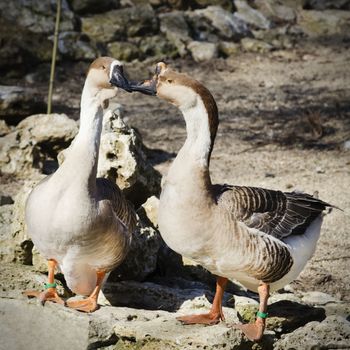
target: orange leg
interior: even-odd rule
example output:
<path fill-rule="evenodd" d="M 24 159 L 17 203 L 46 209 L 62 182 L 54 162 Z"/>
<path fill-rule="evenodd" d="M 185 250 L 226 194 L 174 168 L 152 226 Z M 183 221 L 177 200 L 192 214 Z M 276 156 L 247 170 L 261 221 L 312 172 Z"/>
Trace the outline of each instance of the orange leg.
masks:
<path fill-rule="evenodd" d="M 262 337 L 264 332 L 265 326 L 265 320 L 267 316 L 266 312 L 267 310 L 267 303 L 269 296 L 269 285 L 263 282 L 258 288 L 259 297 L 260 301 L 259 306 L 259 311 L 255 323 L 249 324 L 238 324 L 234 327 L 241 329 L 248 339 L 254 341 L 259 341 Z"/>
<path fill-rule="evenodd" d="M 42 305 L 44 305 L 46 301 L 49 301 L 64 305 L 64 301 L 61 299 L 57 293 L 56 288 L 56 284 L 54 281 L 54 273 L 57 263 L 55 260 L 51 259 L 49 260 L 48 261 L 48 282 L 45 288 L 47 289 L 43 292 L 35 291 L 24 291 L 22 294 L 29 297 L 34 297 L 38 298 Z"/>
<path fill-rule="evenodd" d="M 84 312 L 92 312 L 98 309 L 97 299 L 102 286 L 102 283 L 105 276 L 105 271 L 98 271 L 96 272 L 97 276 L 96 286 L 90 296 L 82 300 L 67 300 L 66 305 L 71 308 Z"/>
<path fill-rule="evenodd" d="M 225 288 L 228 281 L 227 278 L 222 277 L 218 277 L 216 285 L 216 291 L 215 295 L 210 312 L 206 314 L 191 315 L 178 317 L 176 319 L 186 325 L 197 324 L 201 324 L 212 325 L 216 324 L 220 322 L 220 320 L 225 320 L 222 309 L 222 300 Z"/>

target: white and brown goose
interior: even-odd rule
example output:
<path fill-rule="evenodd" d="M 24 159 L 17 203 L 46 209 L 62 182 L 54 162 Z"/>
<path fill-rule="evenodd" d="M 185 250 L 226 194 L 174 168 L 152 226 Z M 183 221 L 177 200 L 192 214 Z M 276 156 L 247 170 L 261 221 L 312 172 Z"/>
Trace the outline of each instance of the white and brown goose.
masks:
<path fill-rule="evenodd" d="M 223 185 L 213 185 L 210 178 L 209 163 L 219 122 L 216 102 L 210 92 L 199 82 L 185 75 L 173 71 L 163 63 L 158 63 L 154 79 L 132 86 L 132 90 L 156 95 L 178 107 L 182 113 L 186 123 L 187 135 L 186 141 L 172 164 L 164 181 L 160 199 L 158 219 L 161 234 L 166 243 L 175 251 L 197 262 L 218 276 L 216 292 L 211 310 L 208 314 L 192 315 L 178 318 L 185 324 L 214 324 L 224 319 L 221 303 L 227 279 L 236 279 L 250 290 L 258 292 L 260 300 L 259 310 L 255 324 L 236 325 L 252 340 L 258 340 L 263 336 L 269 291 L 279 289 L 297 277 L 313 254 L 319 237 L 322 220 L 322 211 L 330 205 L 307 194 L 294 192 L 288 193 L 260 188 Z"/>
<path fill-rule="evenodd" d="M 96 178 L 100 140 L 102 126 L 103 110 L 108 104 L 109 99 L 115 97 L 118 89 L 111 82 L 123 86 L 122 66 L 120 62 L 108 57 L 102 57 L 95 60 L 90 66 L 83 89 L 81 101 L 80 126 L 79 131 L 64 162 L 55 173 L 47 177 L 36 186 L 30 194 L 26 204 L 26 221 L 29 234 L 38 250 L 48 261 L 48 281 L 43 292 L 35 291 L 25 291 L 24 295 L 37 297 L 43 304 L 48 301 L 64 304 L 63 300 L 58 296 L 54 279 L 55 268 L 59 267 L 65 277 L 68 287 L 77 294 L 89 296 L 82 300 L 67 300 L 67 306 L 85 312 L 91 312 L 97 309 L 97 298 L 106 274 L 121 263 L 127 252 L 131 241 L 131 234 L 136 225 L 136 216 L 132 207 L 115 184 L 103 178 Z"/>

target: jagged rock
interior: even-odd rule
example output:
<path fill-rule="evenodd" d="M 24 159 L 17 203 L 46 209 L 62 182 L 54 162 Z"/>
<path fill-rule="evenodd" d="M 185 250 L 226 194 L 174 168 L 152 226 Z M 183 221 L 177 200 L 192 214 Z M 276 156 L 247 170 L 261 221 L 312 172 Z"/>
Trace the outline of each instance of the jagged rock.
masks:
<path fill-rule="evenodd" d="M 144 59 L 152 56 L 156 59 L 163 59 L 167 57 L 171 58 L 176 56 L 178 52 L 176 47 L 164 37 L 161 35 L 157 35 L 153 36 L 149 36 L 141 38 L 137 38 L 133 39 L 138 42 L 137 45 L 140 51 L 140 56 Z"/>
<path fill-rule="evenodd" d="M 273 48 L 273 46 L 263 41 L 255 39 L 249 38 L 243 38 L 241 41 L 241 45 L 243 49 L 244 50 L 250 52 L 256 52 L 265 53 L 271 51 Z"/>
<path fill-rule="evenodd" d="M 197 39 L 211 41 L 213 34 L 225 39 L 238 40 L 244 36 L 250 34 L 246 23 L 235 15 L 218 6 L 210 6 L 206 8 L 187 13 L 188 18 L 195 33 L 195 38 Z"/>
<path fill-rule="evenodd" d="M 14 131 L 4 137 L 0 138 L 0 165 L 3 173 L 10 174 L 15 174 L 19 177 L 24 178 L 36 177 L 38 174 L 51 172 L 57 168 L 56 157 L 59 151 L 68 146 L 68 145 L 78 131 L 77 123 L 63 114 L 39 114 L 28 117 L 21 122 Z"/>
<path fill-rule="evenodd" d="M 116 183 L 123 191 L 127 198 L 135 204 L 136 208 L 146 201 L 149 196 L 160 194 L 160 184 L 161 176 L 150 164 L 147 160 L 140 135 L 136 133 L 135 129 L 129 127 L 121 120 L 121 108 L 119 107 L 112 113 L 110 110 L 104 117 L 99 156 L 98 172 L 98 176 L 107 178 Z"/>
<path fill-rule="evenodd" d="M 239 51 L 240 53 L 240 45 L 236 43 L 224 41 L 223 41 L 219 43 L 219 52 L 220 52 L 226 56 L 231 56 L 236 55 Z"/>
<path fill-rule="evenodd" d="M 46 106 L 41 96 L 36 89 L 24 87 L 16 86 L 8 86 L 0 85 L 0 118 L 5 120 L 9 124 L 16 124 L 21 120 L 30 115 L 34 113 L 42 112 L 45 110 Z"/>
<path fill-rule="evenodd" d="M 277 0 L 257 0 L 253 3 L 259 11 L 267 18 L 271 21 L 275 23 L 294 23 L 296 19 L 296 9 L 292 3 L 289 7 L 288 4 L 283 4 Z"/>
<path fill-rule="evenodd" d="M 98 54 L 97 49 L 90 43 L 90 39 L 85 35 L 77 32 L 61 32 L 59 35 L 58 46 L 58 50 L 61 55 L 66 58 L 76 60 L 91 60 L 95 59 Z"/>
<path fill-rule="evenodd" d="M 117 8 L 119 4 L 119 0 L 68 0 L 69 4 L 73 11 L 79 14 L 96 13 L 105 12 L 109 10 Z"/>
<path fill-rule="evenodd" d="M 236 16 L 241 19 L 247 23 L 253 28 L 267 29 L 271 28 L 271 22 L 259 11 L 250 7 L 246 1 L 240 0 L 234 0 L 234 4 L 237 9 L 237 11 Z"/>
<path fill-rule="evenodd" d="M 11 129 L 9 127 L 4 120 L 0 120 L 0 137 L 5 135 L 9 133 Z"/>
<path fill-rule="evenodd" d="M 231 0 L 195 0 L 195 3 L 201 7 L 207 7 L 211 5 L 219 6 L 223 8 L 228 11 L 232 11 L 233 7 L 233 4 Z"/>
<path fill-rule="evenodd" d="M 212 60 L 212 59 L 217 57 L 218 53 L 218 48 L 217 44 L 212 43 L 208 42 L 192 41 L 188 46 L 193 58 L 196 62 L 200 62 Z"/>
<path fill-rule="evenodd" d="M 325 304 L 337 302 L 338 300 L 330 295 L 322 292 L 315 291 L 311 291 L 303 294 L 302 298 L 302 302 L 311 305 L 325 305 Z"/>
<path fill-rule="evenodd" d="M 319 11 L 311 10 L 298 11 L 298 17 L 297 21 L 299 25 L 306 34 L 312 37 L 319 36 L 331 37 L 333 36 L 346 37 L 346 38 L 350 37 L 350 33 L 349 29 L 350 23 L 350 11 L 332 10 Z"/>
<path fill-rule="evenodd" d="M 107 45 L 109 55 L 119 60 L 129 62 L 134 59 L 139 57 L 139 49 L 135 44 L 127 42 L 112 42 Z"/>
<path fill-rule="evenodd" d="M 178 11 L 174 11 L 169 13 L 160 14 L 159 19 L 160 17 L 160 29 L 162 33 L 164 33 L 168 41 L 176 47 L 178 52 L 181 57 L 187 55 L 186 44 L 192 40 L 189 33 L 189 28 L 184 16 L 183 12 Z"/>
<path fill-rule="evenodd" d="M 6 220 L 6 216 L 0 218 L 2 222 L 3 218 L 8 225 L 2 233 L 1 237 L 0 254 L 0 260 L 4 262 L 15 262 L 21 264 L 28 265 L 32 264 L 32 253 L 33 243 L 26 233 L 25 222 L 25 204 L 29 194 L 39 180 L 34 181 L 27 181 L 24 185 L 21 190 L 16 196 L 14 205 L 9 206 L 5 206 L 9 213 L 11 211 L 11 217 Z"/>
<path fill-rule="evenodd" d="M 82 27 L 82 31 L 90 37 L 98 41 L 103 42 L 122 41 L 129 37 L 141 36 L 147 33 L 147 35 L 156 34 L 158 27 L 158 23 L 157 18 L 151 6 L 149 5 L 143 5 L 117 10 L 112 10 L 103 14 L 100 14 L 88 17 L 81 17 Z"/>
<path fill-rule="evenodd" d="M 6 18 L 1 16 L 1 9 L 0 11 L 0 25 L 1 29 L 0 34 L 1 49 L 0 62 L 0 66 L 3 70 L 3 74 L 10 75 L 15 77 L 22 78 L 23 72 L 34 67 L 32 65 L 44 61 L 50 61 L 52 50 L 52 43 L 46 36 L 39 33 L 33 33 L 26 29 L 18 26 L 16 22 L 11 22 Z M 2 4 L 6 4 L 6 2 L 1 2 Z M 17 67 L 14 69 L 10 68 Z"/>
<path fill-rule="evenodd" d="M 312 307 L 288 300 L 282 300 L 268 304 L 268 312 L 269 316 L 266 321 L 266 327 L 268 330 L 272 330 L 278 333 L 283 333 L 290 332 L 306 324 L 311 321 L 322 321 L 326 317 L 324 309 Z M 235 303 L 235 307 L 244 322 L 254 322 L 258 308 L 258 304 L 252 303 L 248 304 L 241 303 L 237 305 Z"/>
<path fill-rule="evenodd" d="M 141 208 L 138 210 L 144 210 L 145 214 L 147 218 L 155 228 L 156 227 L 158 226 L 158 217 L 159 199 L 155 196 L 151 196 L 153 197 L 148 198 L 146 202 L 142 204 Z"/>
<path fill-rule="evenodd" d="M 331 316 L 320 322 L 311 322 L 289 334 L 283 335 L 281 339 L 277 341 L 274 347 L 275 350 L 302 349 L 308 350 L 317 349 L 344 349 L 348 348 L 350 340 L 350 323 L 346 319 L 339 316 Z"/>
<path fill-rule="evenodd" d="M 12 243 L 11 226 L 13 211 L 13 205 L 1 205 L 0 208 L 0 260 L 3 264 L 3 262 L 12 262 L 14 258 L 14 250 L 11 245 Z"/>
<path fill-rule="evenodd" d="M 141 281 L 143 280 L 156 270 L 158 253 L 162 241 L 158 231 L 151 227 L 142 227 L 140 224 L 139 226 L 132 236 L 132 241 L 130 249 L 125 259 L 121 265 L 111 272 L 110 280 L 136 280 Z"/>
<path fill-rule="evenodd" d="M 42 33 L 51 35 L 54 33 L 56 10 L 56 2 L 50 1 L 33 0 L 29 1 L 25 0 L 15 0 L 11 1 L 0 1 L 0 13 L 6 14 L 6 19 L 11 22 L 16 24 L 17 26 L 34 33 Z M 60 26 L 60 30 L 65 31 L 70 31 L 74 29 L 75 21 L 73 12 L 70 10 L 66 0 L 62 0 L 62 4 Z"/>
<path fill-rule="evenodd" d="M 303 5 L 305 9 L 326 10 L 327 9 L 335 9 L 350 10 L 350 1 L 348 0 L 305 0 Z"/>

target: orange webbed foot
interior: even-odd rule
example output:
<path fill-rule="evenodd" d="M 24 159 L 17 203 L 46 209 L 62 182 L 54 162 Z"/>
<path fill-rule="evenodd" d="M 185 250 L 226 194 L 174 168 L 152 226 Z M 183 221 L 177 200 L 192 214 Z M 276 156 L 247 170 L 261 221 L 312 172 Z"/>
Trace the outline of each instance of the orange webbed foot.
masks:
<path fill-rule="evenodd" d="M 236 324 L 232 326 L 239 329 L 245 334 L 245 335 L 248 339 L 255 342 L 261 340 L 262 337 L 264 332 L 265 327 L 262 323 L 254 322 L 256 323 L 244 324 Z"/>
<path fill-rule="evenodd" d="M 78 311 L 89 313 L 93 312 L 98 309 L 97 299 L 90 297 L 88 297 L 82 300 L 67 300 L 66 305 L 67 306 Z"/>
<path fill-rule="evenodd" d="M 63 305 L 65 304 L 64 300 L 57 294 L 56 288 L 49 288 L 42 292 L 36 291 L 24 291 L 22 294 L 28 297 L 32 298 L 34 297 L 38 299 L 43 306 L 47 300 L 48 301 Z"/>
<path fill-rule="evenodd" d="M 208 313 L 206 314 L 197 314 L 185 316 L 181 316 L 176 318 L 180 322 L 185 325 L 201 324 L 208 325 L 214 325 L 218 323 L 219 323 L 222 318 L 220 314 L 218 313 Z"/>

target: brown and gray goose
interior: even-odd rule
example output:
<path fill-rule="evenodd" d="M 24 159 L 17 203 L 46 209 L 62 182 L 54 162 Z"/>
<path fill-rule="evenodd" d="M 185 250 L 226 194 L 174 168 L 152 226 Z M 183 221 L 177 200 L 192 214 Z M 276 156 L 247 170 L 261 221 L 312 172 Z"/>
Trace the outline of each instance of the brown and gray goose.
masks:
<path fill-rule="evenodd" d="M 209 174 L 209 163 L 219 122 L 217 105 L 212 95 L 202 84 L 188 76 L 173 71 L 163 63 L 158 63 L 154 79 L 137 84 L 130 83 L 129 88 L 134 91 L 139 91 L 150 95 L 154 94 L 178 107 L 182 113 L 186 123 L 187 139 L 171 166 L 163 184 L 160 200 L 158 219 L 161 234 L 166 243 L 175 251 L 197 262 L 218 276 L 216 292 L 211 310 L 208 314 L 192 315 L 178 318 L 185 324 L 214 324 L 224 319 L 221 305 L 225 286 L 229 278 L 237 280 L 249 289 L 259 293 L 260 305 L 255 324 L 236 325 L 252 340 L 258 340 L 263 336 L 269 291 L 279 289 L 296 278 L 314 253 L 319 236 L 322 220 L 322 211 L 331 205 L 307 194 L 294 192 L 288 193 L 260 188 L 223 185 L 213 185 Z"/>
<path fill-rule="evenodd" d="M 120 264 L 127 253 L 131 240 L 131 235 L 136 226 L 136 214 L 117 186 L 106 179 L 96 178 L 103 114 L 103 110 L 108 104 L 109 99 L 115 97 L 118 89 L 109 82 L 114 81 L 123 87 L 121 62 L 108 57 L 102 57 L 95 60 L 90 66 L 83 89 L 81 101 L 80 128 L 63 163 L 55 173 L 47 177 L 36 186 L 30 194 L 26 204 L 26 220 L 28 232 L 38 250 L 48 261 L 48 281 L 45 292 L 33 291 L 25 291 L 24 295 L 37 297 L 43 304 L 48 301 L 64 304 L 63 300 L 57 295 L 54 273 L 56 267 L 60 268 L 70 289 L 77 294 L 89 296 L 82 300 L 67 300 L 67 306 L 85 312 L 92 312 L 98 307 L 97 300 L 99 292 L 108 272 Z"/>

